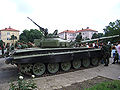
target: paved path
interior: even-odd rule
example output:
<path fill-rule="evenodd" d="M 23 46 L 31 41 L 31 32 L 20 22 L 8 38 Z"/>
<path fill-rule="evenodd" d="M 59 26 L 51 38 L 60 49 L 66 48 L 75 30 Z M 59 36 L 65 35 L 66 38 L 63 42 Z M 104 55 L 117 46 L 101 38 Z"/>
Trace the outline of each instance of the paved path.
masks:
<path fill-rule="evenodd" d="M 87 69 L 75 71 L 76 72 L 72 72 L 56 75 L 44 77 L 35 78 L 35 82 L 36 82 L 39 89 L 40 90 L 51 90 L 59 88 L 62 88 L 64 86 L 69 86 L 74 83 L 79 82 L 81 82 L 85 80 L 91 79 L 98 76 L 101 76 L 113 79 L 117 79 L 116 80 L 119 78 L 117 77 L 120 76 L 120 64 L 110 64 L 108 65 L 110 66 L 106 67 L 102 64 L 97 67 Z M 9 85 L 6 81 L 5 83 L 1 83 L 0 86 L 0 90 L 8 90 L 9 86 L 8 88 Z"/>
<path fill-rule="evenodd" d="M 82 82 L 82 81 L 94 78 L 94 77 L 101 76 L 113 79 L 116 79 L 117 81 L 118 77 L 119 75 L 120 77 L 120 65 L 115 65 L 117 64 L 113 65 L 111 64 L 107 67 L 103 67 L 105 66 L 101 65 L 97 67 L 88 69 L 82 70 L 77 71 L 63 74 L 59 75 L 52 76 L 40 78 L 38 79 L 36 79 L 37 85 L 38 86 L 40 90 L 51 90 L 59 88 L 62 88 L 64 86 L 69 86 L 74 83 L 78 82 Z"/>

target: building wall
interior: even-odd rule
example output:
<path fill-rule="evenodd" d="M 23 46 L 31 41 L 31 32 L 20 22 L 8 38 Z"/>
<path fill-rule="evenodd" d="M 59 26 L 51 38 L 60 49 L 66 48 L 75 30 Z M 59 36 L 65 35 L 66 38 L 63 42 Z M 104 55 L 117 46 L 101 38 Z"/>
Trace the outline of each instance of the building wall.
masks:
<path fill-rule="evenodd" d="M 81 33 L 82 37 L 82 39 L 86 40 L 84 39 L 88 38 L 91 39 L 94 33 L 98 34 L 98 32 L 96 31 L 82 31 L 80 32 L 72 33 L 66 32 L 67 36 L 67 40 L 71 40 L 74 41 L 78 34 Z M 59 36 L 61 39 L 65 39 L 65 32 L 61 33 L 60 32 Z"/>
<path fill-rule="evenodd" d="M 91 39 L 94 33 L 98 34 L 98 32 L 89 31 L 89 39 Z"/>
<path fill-rule="evenodd" d="M 61 39 L 65 39 L 65 33 L 60 33 L 59 36 Z"/>
<path fill-rule="evenodd" d="M 76 38 L 78 34 L 81 33 L 82 37 L 82 39 L 86 39 L 87 38 L 91 39 L 94 33 L 98 34 L 98 32 L 92 31 L 84 31 L 80 32 L 77 32 L 76 34 Z"/>
<path fill-rule="evenodd" d="M 5 44 L 10 43 L 10 44 L 13 43 L 13 40 L 10 40 L 11 36 L 13 35 L 17 37 L 18 38 L 14 41 L 18 41 L 19 39 L 19 32 L 17 31 L 1 31 L 0 30 L 1 34 L 0 37 L 1 35 L 0 39 L 4 41 L 2 42 L 5 42 Z"/>
<path fill-rule="evenodd" d="M 75 33 L 71 33 L 67 32 L 66 33 L 65 32 L 61 33 L 60 32 L 59 36 L 61 39 L 65 39 L 66 36 L 66 39 L 72 41 L 70 40 L 74 41 L 75 39 L 76 34 Z M 65 36 L 65 34 L 66 34 L 66 35 Z"/>

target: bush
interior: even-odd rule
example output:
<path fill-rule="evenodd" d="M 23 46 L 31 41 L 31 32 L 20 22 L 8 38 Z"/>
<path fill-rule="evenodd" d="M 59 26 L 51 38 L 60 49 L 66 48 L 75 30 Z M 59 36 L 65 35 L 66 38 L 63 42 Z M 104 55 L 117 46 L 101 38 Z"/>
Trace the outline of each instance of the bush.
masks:
<path fill-rule="evenodd" d="M 9 90 L 33 90 L 37 88 L 36 83 L 35 84 L 33 79 L 28 80 L 24 81 L 26 80 L 23 80 L 23 76 L 19 76 L 18 80 L 16 81 L 18 82 L 12 82 L 11 81 Z M 36 76 L 32 75 L 32 79 L 33 78 Z"/>

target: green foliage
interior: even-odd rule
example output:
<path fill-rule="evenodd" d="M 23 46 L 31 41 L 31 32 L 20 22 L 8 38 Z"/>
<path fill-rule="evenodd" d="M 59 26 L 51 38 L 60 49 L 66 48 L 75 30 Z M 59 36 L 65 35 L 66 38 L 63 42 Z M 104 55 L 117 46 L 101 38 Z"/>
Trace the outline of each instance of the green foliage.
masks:
<path fill-rule="evenodd" d="M 11 40 L 16 40 L 18 38 L 16 36 L 12 35 L 10 39 Z"/>
<path fill-rule="evenodd" d="M 99 34 L 94 33 L 92 37 L 92 39 L 103 37 L 103 33 L 97 33 Z"/>
<path fill-rule="evenodd" d="M 105 36 L 111 36 L 116 35 L 120 35 L 120 20 L 116 20 L 115 22 L 110 22 L 108 26 L 107 26 L 103 29 L 105 33 Z M 118 42 L 116 41 L 120 40 L 120 37 L 119 37 L 115 39 L 109 39 L 109 41 L 111 41 L 113 43 Z"/>
<path fill-rule="evenodd" d="M 98 33 L 98 36 L 99 38 L 104 36 L 104 34 L 102 33 Z"/>
<path fill-rule="evenodd" d="M 89 38 L 85 38 L 85 40 L 91 40 Z"/>
<path fill-rule="evenodd" d="M 35 46 L 40 47 L 41 45 L 41 39 L 36 39 L 34 40 Z"/>
<path fill-rule="evenodd" d="M 23 78 L 20 78 L 16 81 L 18 82 L 12 82 L 11 81 L 9 90 L 33 90 L 37 88 L 36 84 L 33 79 L 27 80 L 23 80 Z M 22 77 L 21 75 L 20 77 Z"/>
<path fill-rule="evenodd" d="M 98 34 L 94 33 L 92 37 L 92 39 L 98 38 Z"/>
<path fill-rule="evenodd" d="M 120 35 L 120 20 L 116 20 L 115 22 L 110 22 L 108 26 L 107 26 L 103 29 L 105 33 L 105 36 Z"/>
<path fill-rule="evenodd" d="M 30 29 L 30 31 L 28 30 L 24 30 L 23 33 L 20 34 L 20 41 L 28 42 L 32 42 L 33 44 L 34 39 L 41 39 L 42 38 L 42 34 L 41 31 L 34 29 Z"/>
<path fill-rule="evenodd" d="M 116 80 L 115 80 L 113 81 L 109 82 L 111 81 L 107 82 L 104 82 L 96 85 L 90 88 L 84 90 L 120 90 L 120 81 Z"/>

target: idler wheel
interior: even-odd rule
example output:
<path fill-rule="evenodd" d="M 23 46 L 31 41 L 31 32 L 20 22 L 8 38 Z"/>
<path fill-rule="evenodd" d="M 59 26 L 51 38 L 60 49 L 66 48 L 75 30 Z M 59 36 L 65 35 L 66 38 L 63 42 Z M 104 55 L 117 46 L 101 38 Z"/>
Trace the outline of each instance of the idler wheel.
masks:
<path fill-rule="evenodd" d="M 74 69 L 79 69 L 81 66 L 81 60 L 77 59 L 79 60 L 73 60 L 72 64 Z"/>
<path fill-rule="evenodd" d="M 87 68 L 87 66 L 88 68 L 90 64 L 90 60 L 86 58 L 87 59 L 83 59 L 82 61 L 82 65 Z"/>
<path fill-rule="evenodd" d="M 59 63 L 48 63 L 47 68 L 48 72 L 53 73 L 51 74 L 55 74 L 59 69 Z"/>
<path fill-rule="evenodd" d="M 44 73 L 46 69 L 45 64 L 41 63 L 37 63 L 33 65 L 33 70 L 32 68 L 33 74 L 36 74 L 34 75 L 39 76 L 43 74 L 44 74 Z"/>
<path fill-rule="evenodd" d="M 93 66 L 97 66 L 99 62 L 98 58 L 93 58 L 91 59 L 91 63 Z"/>
<path fill-rule="evenodd" d="M 68 71 L 71 67 L 71 62 L 62 62 L 61 65 L 61 69 L 64 71 Z"/>

